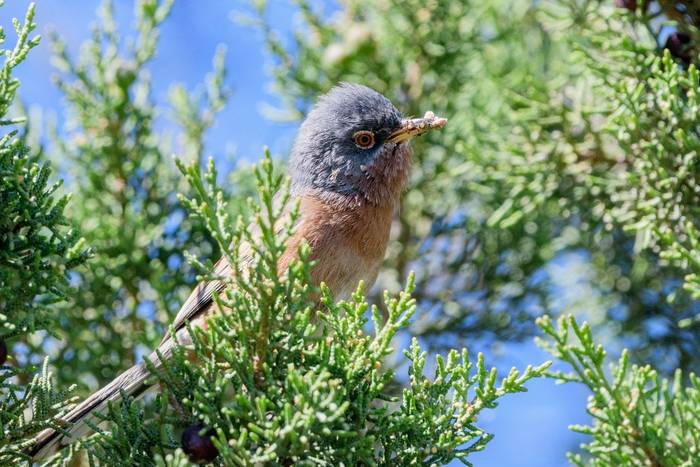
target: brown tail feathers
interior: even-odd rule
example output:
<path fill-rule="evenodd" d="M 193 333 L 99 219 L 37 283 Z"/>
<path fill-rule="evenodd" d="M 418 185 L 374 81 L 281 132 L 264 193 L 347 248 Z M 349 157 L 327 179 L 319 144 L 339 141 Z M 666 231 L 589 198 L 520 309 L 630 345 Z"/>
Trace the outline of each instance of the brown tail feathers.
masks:
<path fill-rule="evenodd" d="M 92 431 L 87 422 L 99 424 L 99 420 L 95 417 L 95 413 L 106 411 L 108 403 L 118 401 L 121 397 L 122 391 L 131 397 L 140 397 L 150 388 L 146 381 L 150 374 L 144 363 L 132 367 L 121 374 L 103 388 L 94 393 L 68 413 L 63 419 L 67 424 L 65 429 L 66 433 L 61 433 L 51 429 L 45 430 L 38 435 L 33 446 L 27 452 L 35 462 L 46 458 L 55 453 L 63 447 L 86 435 Z"/>
<path fill-rule="evenodd" d="M 88 423 L 99 424 L 100 420 L 95 417 L 95 413 L 106 412 L 108 402 L 118 401 L 121 397 L 122 391 L 132 397 L 137 398 L 145 394 L 150 388 L 146 381 L 151 374 L 144 363 L 132 367 L 124 372 L 107 385 L 90 396 L 67 414 L 63 419 L 66 423 L 65 433 L 49 429 L 42 431 L 35 439 L 35 444 L 27 450 L 27 454 L 37 461 L 48 457 L 72 442 L 86 435 L 92 431 Z M 160 356 L 154 351 L 148 358 L 156 368 L 162 367 L 161 356 L 165 360 L 171 359 L 174 342 L 185 344 L 191 343 L 189 332 L 185 325 L 186 321 L 195 323 L 213 309 L 212 294 L 219 292 L 223 286 L 220 282 L 198 284 L 185 302 L 172 326 L 177 329 L 176 340 L 170 334 L 166 335 L 158 348 Z M 215 272 L 222 275 L 230 275 L 230 267 L 223 257 L 215 266 Z"/>

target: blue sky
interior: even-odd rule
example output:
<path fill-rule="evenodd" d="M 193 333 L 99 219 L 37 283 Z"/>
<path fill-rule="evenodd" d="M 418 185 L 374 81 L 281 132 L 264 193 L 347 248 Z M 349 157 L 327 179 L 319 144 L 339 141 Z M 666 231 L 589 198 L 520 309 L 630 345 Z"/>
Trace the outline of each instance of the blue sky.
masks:
<path fill-rule="evenodd" d="M 268 58 L 265 54 L 259 33 L 231 21 L 231 13 L 240 2 L 217 0 L 197 2 L 191 0 L 176 0 L 172 14 L 161 30 L 161 43 L 158 55 L 150 67 L 156 102 L 165 102 L 170 84 L 182 81 L 190 90 L 201 82 L 211 68 L 211 59 L 218 44 L 227 45 L 228 86 L 234 91 L 229 104 L 217 119 L 217 123 L 207 136 L 207 152 L 215 156 L 219 165 L 228 166 L 231 149 L 239 159 L 256 160 L 262 153 L 262 147 L 267 144 L 275 154 L 286 155 L 297 125 L 269 122 L 260 112 L 261 103 L 276 104 L 276 99 L 269 91 Z M 543 467 L 568 465 L 564 454 L 584 439 L 568 431 L 568 424 L 588 422 L 584 410 L 587 392 L 575 386 L 555 386 L 550 380 L 530 383 L 530 393 L 506 397 L 496 411 L 485 412 L 479 422 L 480 426 L 497 435 L 485 451 L 469 458 L 477 466 L 506 466 Z M 64 121 L 61 96 L 50 78 L 55 72 L 51 64 L 48 31 L 56 31 L 62 36 L 71 52 L 76 55 L 82 42 L 88 38 L 99 0 L 38 0 L 36 21 L 39 25 L 38 31 L 45 39 L 16 73 L 21 80 L 20 96 L 26 105 L 41 109 L 47 115 L 55 115 L 60 127 Z M 502 356 L 494 363 L 504 370 L 512 366 L 523 367 L 546 360 L 547 356 L 530 343 L 504 346 L 498 353 Z M 286 2 L 275 2 L 271 17 L 272 25 L 285 37 L 296 20 L 295 9 Z M 0 11 L 0 22 L 6 29 L 12 42 L 10 19 L 14 16 L 23 17 L 29 1 L 23 0 L 10 0 Z M 116 1 L 116 16 L 120 26 L 128 30 L 132 23 L 133 1 Z M 481 349 L 474 343 L 469 347 L 473 355 L 481 350 L 493 355 L 493 349 Z"/>
<path fill-rule="evenodd" d="M 275 105 L 277 101 L 269 91 L 268 71 L 270 62 L 264 53 L 261 36 L 251 29 L 234 22 L 231 17 L 237 2 L 218 0 L 208 0 L 206 9 L 199 6 L 197 1 L 176 1 L 171 15 L 160 30 L 161 38 L 158 54 L 149 66 L 153 85 L 154 99 L 161 104 L 166 104 L 169 89 L 172 84 L 183 83 L 190 90 L 203 83 L 206 74 L 210 72 L 212 58 L 218 45 L 223 43 L 227 48 L 228 85 L 233 93 L 228 105 L 220 114 L 216 124 L 207 135 L 208 151 L 217 158 L 234 149 L 237 157 L 250 160 L 258 159 L 265 144 L 278 153 L 283 153 L 290 144 L 296 125 L 285 125 L 267 121 L 258 110 L 262 103 Z M 22 82 L 20 97 L 28 106 L 39 106 L 48 116 L 57 115 L 60 124 L 63 119 L 61 94 L 51 81 L 56 72 L 51 62 L 50 32 L 57 32 L 65 42 L 73 57 L 77 57 L 81 45 L 89 36 L 91 27 L 97 20 L 96 11 L 100 4 L 98 0 L 38 0 L 36 21 L 43 40 L 15 74 Z M 116 20 L 121 31 L 127 35 L 133 25 L 133 1 L 114 1 Z M 23 18 L 29 1 L 25 0 L 10 0 L 0 12 L 1 23 L 11 33 L 11 17 Z M 272 23 L 279 26 L 282 32 L 290 30 L 294 8 L 285 2 L 281 2 L 270 10 Z"/>

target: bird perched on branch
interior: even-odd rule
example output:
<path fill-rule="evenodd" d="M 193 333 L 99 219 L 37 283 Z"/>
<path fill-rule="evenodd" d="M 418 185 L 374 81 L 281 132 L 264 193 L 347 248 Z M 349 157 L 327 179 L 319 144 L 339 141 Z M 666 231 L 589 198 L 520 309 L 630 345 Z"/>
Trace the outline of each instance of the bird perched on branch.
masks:
<path fill-rule="evenodd" d="M 298 252 L 302 239 L 308 243 L 314 263 L 311 273 L 314 284 L 326 283 L 335 298 L 347 297 L 362 279 L 370 287 L 375 280 L 385 254 L 392 218 L 408 179 L 411 162 L 410 139 L 433 129 L 443 128 L 447 121 L 428 112 L 423 118 L 405 119 L 386 97 L 366 87 L 352 84 L 341 84 L 319 99 L 301 126 L 292 149 L 289 167 L 292 195 L 300 198 L 300 210 L 295 233 L 288 242 L 278 268 L 283 272 Z M 28 453 L 36 459 L 43 458 L 91 431 L 88 423 L 96 412 L 104 411 L 108 403 L 119 399 L 122 393 L 137 397 L 149 389 L 147 382 L 150 373 L 145 364 L 138 364 L 127 370 L 70 411 L 64 418 L 66 424 L 64 434 L 49 429 L 40 434 Z M 178 342 L 188 341 L 186 322 L 200 327 L 214 311 L 213 295 L 221 292 L 222 283 L 210 282 L 198 285 L 183 305 L 172 325 Z M 168 333 L 157 349 L 166 359 L 170 354 L 175 341 Z M 224 260 L 219 260 L 214 271 L 221 277 L 231 273 L 230 265 Z M 158 367 L 160 361 L 154 351 L 148 358 Z M 245 254 L 240 254 L 241 261 L 245 261 Z"/>

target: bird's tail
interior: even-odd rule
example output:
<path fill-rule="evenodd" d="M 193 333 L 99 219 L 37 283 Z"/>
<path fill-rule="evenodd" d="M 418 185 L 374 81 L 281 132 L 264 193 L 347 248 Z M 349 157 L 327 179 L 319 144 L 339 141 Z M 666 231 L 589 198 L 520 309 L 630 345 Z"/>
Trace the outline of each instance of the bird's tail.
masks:
<path fill-rule="evenodd" d="M 94 393 L 68 413 L 63 419 L 67 424 L 64 433 L 49 429 L 43 431 L 36 437 L 35 442 L 27 453 L 35 461 L 44 459 L 55 453 L 64 446 L 88 434 L 92 431 L 88 423 L 99 424 L 100 420 L 95 417 L 96 413 L 105 412 L 109 403 L 121 399 L 122 392 L 130 396 L 137 398 L 143 395 L 150 387 L 145 381 L 151 375 L 145 364 L 140 364 L 132 367 L 121 374 L 103 388 Z"/>

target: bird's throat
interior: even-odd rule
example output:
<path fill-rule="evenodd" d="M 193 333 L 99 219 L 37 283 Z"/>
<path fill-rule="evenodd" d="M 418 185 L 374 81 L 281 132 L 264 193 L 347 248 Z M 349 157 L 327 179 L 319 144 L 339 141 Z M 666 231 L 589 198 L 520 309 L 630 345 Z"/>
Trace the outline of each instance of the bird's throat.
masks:
<path fill-rule="evenodd" d="M 398 203 L 401 194 L 405 188 L 409 178 L 411 166 L 411 149 L 408 143 L 387 145 L 363 171 L 364 176 L 354 182 L 368 203 L 381 206 L 395 207 Z"/>

